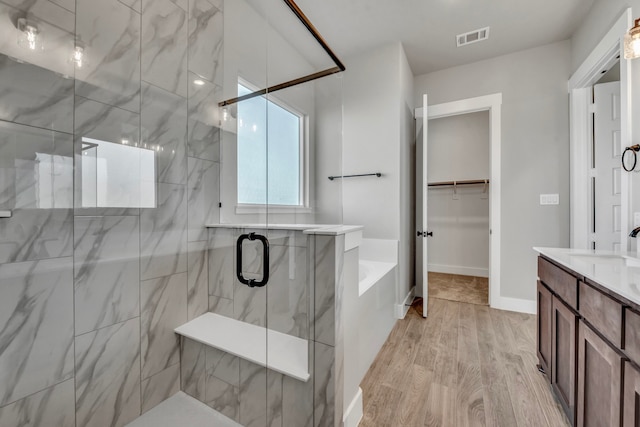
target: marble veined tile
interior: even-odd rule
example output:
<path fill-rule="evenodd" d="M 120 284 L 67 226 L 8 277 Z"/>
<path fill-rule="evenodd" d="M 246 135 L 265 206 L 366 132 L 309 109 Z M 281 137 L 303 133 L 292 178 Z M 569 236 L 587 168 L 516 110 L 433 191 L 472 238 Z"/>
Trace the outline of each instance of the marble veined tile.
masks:
<path fill-rule="evenodd" d="M 211 2 L 207 0 L 189 0 L 190 11 L 189 22 L 189 60 L 188 67 L 190 71 L 220 86 L 223 86 L 223 66 L 224 30 L 224 19 L 222 11 Z"/>
<path fill-rule="evenodd" d="M 141 8 L 142 0 L 118 0 L 122 3 L 130 7 L 134 10 L 139 13 L 141 13 Z"/>
<path fill-rule="evenodd" d="M 309 280 L 307 272 L 307 249 L 302 247 L 271 246 L 270 253 L 270 278 L 268 283 L 267 314 L 268 328 L 277 331 L 305 339 L 309 339 L 309 313 L 310 303 Z"/>
<path fill-rule="evenodd" d="M 73 176 L 72 143 L 70 135 L 0 121 L 0 209 L 13 209 L 13 217 L 0 221 L 0 263 L 13 262 L 70 256 L 72 252 L 72 224 Z"/>
<path fill-rule="evenodd" d="M 36 127 L 69 133 L 73 133 L 73 121 L 74 81 L 55 72 L 38 66 L 23 62 L 19 62 L 5 55 L 0 55 L 0 95 L 3 101 L 0 105 L 0 119 Z"/>
<path fill-rule="evenodd" d="M 256 325 L 266 327 L 267 319 L 267 299 L 268 293 L 267 286 L 263 287 L 256 287 L 252 288 L 240 283 L 236 278 L 236 284 L 234 290 L 234 319 Z"/>
<path fill-rule="evenodd" d="M 267 410 L 267 418 L 266 422 L 268 427 L 283 427 L 283 383 L 284 375 L 275 371 L 267 369 L 267 398 L 266 402 Z"/>
<path fill-rule="evenodd" d="M 211 161 L 220 161 L 220 151 L 221 131 L 220 127 L 221 115 L 221 110 L 218 104 L 222 99 L 222 88 L 190 72 L 188 86 L 189 97 L 188 102 L 188 156 Z"/>
<path fill-rule="evenodd" d="M 207 378 L 206 387 L 206 396 L 205 403 L 212 408 L 229 418 L 235 421 L 239 421 L 239 411 L 240 407 L 239 394 L 239 387 L 227 383 L 215 377 L 212 376 Z"/>
<path fill-rule="evenodd" d="M 87 63 L 80 68 L 76 68 L 76 94 L 94 100 L 113 106 L 117 106 L 138 113 L 140 105 L 140 61 L 141 27 L 140 14 L 117 0 L 84 0 L 78 2 L 76 13 L 76 32 L 78 40 L 85 45 Z"/>
<path fill-rule="evenodd" d="M 0 407 L 11 403 L 73 377 L 73 294 L 72 275 L 73 268 L 72 257 L 8 264 L 0 264 L 0 346 Z"/>
<path fill-rule="evenodd" d="M 187 211 L 186 186 L 160 183 L 158 187 L 158 206 L 154 209 L 143 209 L 140 214 L 141 270 L 141 281 L 187 271 Z"/>
<path fill-rule="evenodd" d="M 209 312 L 210 312 L 224 316 L 233 318 L 233 300 L 231 299 L 223 298 L 215 296 L 209 296 Z"/>
<path fill-rule="evenodd" d="M 208 300 L 208 254 L 206 241 L 188 243 L 187 262 L 188 266 L 187 270 L 188 278 L 188 320 L 191 320 L 207 312 L 209 303 Z"/>
<path fill-rule="evenodd" d="M 178 363 L 147 379 L 142 382 L 142 413 L 146 412 L 180 391 L 180 364 Z"/>
<path fill-rule="evenodd" d="M 240 361 L 240 379 L 239 398 L 240 402 L 239 417 L 239 423 L 246 427 L 261 427 L 265 426 L 267 419 L 267 369 L 242 359 Z"/>
<path fill-rule="evenodd" d="M 73 223 L 73 209 L 22 209 L 13 211 L 13 217 L 2 219 L 0 223 L 0 263 L 8 263 L 71 256 L 73 251 L 72 231 Z"/>
<path fill-rule="evenodd" d="M 234 296 L 234 288 L 236 280 L 235 275 L 235 247 L 237 236 L 237 230 L 217 228 L 209 230 L 209 295 L 224 298 L 228 300 L 233 300 Z"/>
<path fill-rule="evenodd" d="M 142 357 L 142 378 L 145 379 L 156 374 L 174 364 L 179 363 L 180 355 L 179 336 L 173 330 L 187 321 L 187 272 L 179 274 L 141 282 L 140 288 L 142 312 L 141 319 L 142 343 L 141 347 Z"/>
<path fill-rule="evenodd" d="M 71 12 L 75 12 L 75 0 L 49 0 L 52 2 Z"/>
<path fill-rule="evenodd" d="M 314 318 L 315 334 L 315 340 L 331 346 L 335 346 L 335 307 L 336 269 L 336 257 L 335 238 L 327 236 L 316 236 L 315 259 L 315 314 Z"/>
<path fill-rule="evenodd" d="M 315 376 L 307 382 L 303 382 L 287 376 L 283 376 L 282 405 L 282 412 L 283 426 L 289 426 L 312 427 L 314 414 L 314 380 Z M 309 366 L 314 367 L 314 345 L 313 341 L 309 341 L 310 350 L 309 353 Z"/>
<path fill-rule="evenodd" d="M 205 403 L 205 385 L 206 373 L 205 368 L 206 352 L 205 345 L 182 336 L 181 341 L 181 357 L 180 361 L 181 371 L 181 390 L 200 401 Z"/>
<path fill-rule="evenodd" d="M 334 420 L 336 404 L 334 368 L 335 351 L 333 347 L 325 345 L 319 342 L 315 342 L 315 360 L 313 378 L 314 376 L 314 425 L 317 427 L 330 427 L 334 426 Z"/>
<path fill-rule="evenodd" d="M 188 237 L 189 241 L 198 241 L 207 240 L 208 230 L 204 224 L 218 223 L 220 219 L 220 210 L 219 206 L 220 194 L 220 167 L 219 163 L 193 158 L 188 158 Z"/>
<path fill-rule="evenodd" d="M 75 422 L 74 381 L 71 379 L 29 396 L 16 402 L 0 408 L 0 426 L 41 427 L 49 426 L 64 427 L 75 427 Z"/>
<path fill-rule="evenodd" d="M 211 377 L 215 377 L 223 381 L 236 387 L 240 385 L 240 371 L 239 362 L 240 358 L 213 347 L 206 347 L 206 358 L 205 367 L 206 365 L 207 378 Z"/>
<path fill-rule="evenodd" d="M 132 216 L 125 217 L 111 216 L 102 217 L 76 217 L 74 226 L 75 248 L 74 255 L 75 285 L 75 331 L 78 335 L 139 316 L 139 218 Z"/>
<path fill-rule="evenodd" d="M 170 0 L 143 0 L 142 5 L 142 79 L 157 86 L 186 98 L 187 94 L 187 57 L 188 29 L 186 8 L 182 8 Z"/>
<path fill-rule="evenodd" d="M 140 318 L 135 318 L 128 321 L 94 331 L 77 337 L 75 342 L 76 378 L 76 414 L 78 426 L 109 426 L 120 427 L 125 425 L 141 414 L 140 364 Z"/>
<path fill-rule="evenodd" d="M 187 103 L 186 99 L 144 82 L 142 86 L 141 126 L 141 140 L 143 144 L 148 144 L 156 150 L 157 166 L 157 182 L 180 184 L 187 184 Z"/>

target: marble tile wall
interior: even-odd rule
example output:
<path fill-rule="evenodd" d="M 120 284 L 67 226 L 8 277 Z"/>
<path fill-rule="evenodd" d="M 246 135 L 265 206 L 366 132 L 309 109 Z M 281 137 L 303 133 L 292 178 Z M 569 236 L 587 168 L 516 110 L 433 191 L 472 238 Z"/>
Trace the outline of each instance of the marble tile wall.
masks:
<path fill-rule="evenodd" d="M 310 380 L 305 383 L 240 359 L 239 383 L 229 380 L 237 378 L 235 366 L 230 377 L 224 369 L 211 375 L 209 358 L 218 351 L 186 339 L 182 349 L 183 361 L 190 360 L 188 376 L 183 374 L 183 390 L 244 425 L 267 426 L 338 426 L 341 421 L 342 402 L 343 365 L 340 361 L 344 346 L 340 331 L 341 323 L 342 266 L 344 253 L 344 236 L 308 236 L 298 231 L 267 230 L 270 243 L 270 280 L 265 288 L 250 288 L 241 284 L 235 276 L 236 254 L 236 240 L 240 234 L 252 232 L 265 233 L 265 230 L 216 228 L 209 231 L 209 311 L 309 340 L 309 365 L 312 370 Z M 261 278 L 262 248 L 247 243 L 243 251 L 243 274 L 247 277 Z"/>
<path fill-rule="evenodd" d="M 219 221 L 220 147 L 218 103 L 222 92 L 223 16 L 221 0 L 0 0 L 0 210 L 12 210 L 13 217 L 0 220 L 0 426 L 122 426 L 180 390 L 181 378 L 188 378 L 188 360 L 180 364 L 180 345 L 172 329 L 209 310 L 209 236 L 203 224 Z M 99 169 L 101 158 L 96 155 L 95 170 L 82 157 L 88 154 L 83 138 L 128 146 L 153 157 L 152 176 L 130 175 L 151 184 L 155 196 L 130 194 L 107 176 L 115 169 Z M 42 51 L 35 52 L 17 45 L 16 16 L 33 20 L 45 37 Z M 106 203 L 95 194 L 102 188 L 123 194 L 117 203 Z M 75 45 L 83 47 L 86 55 L 80 68 L 70 60 Z M 203 372 L 219 372 L 212 363 L 204 365 Z M 142 196 L 153 201 L 153 208 L 144 204 Z M 91 178 L 97 181 L 92 195 Z M 205 391 L 204 375 L 199 389 Z"/>

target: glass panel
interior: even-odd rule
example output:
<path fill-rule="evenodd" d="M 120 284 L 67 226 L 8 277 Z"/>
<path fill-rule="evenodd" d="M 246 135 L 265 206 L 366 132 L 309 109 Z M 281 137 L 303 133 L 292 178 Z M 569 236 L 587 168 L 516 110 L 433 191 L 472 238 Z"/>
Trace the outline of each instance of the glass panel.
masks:
<path fill-rule="evenodd" d="M 313 366 L 312 242 L 295 224 L 342 223 L 342 181 L 328 181 L 328 175 L 341 175 L 341 79 L 334 76 L 220 107 L 225 100 L 336 66 L 282 0 L 36 0 L 28 2 L 11 0 L 0 2 L 0 28 L 5 40 L 0 49 L 0 211 L 0 239 L 0 313 L 1 342 L 11 342 L 0 358 L 0 407 L 25 407 L 25 418 L 51 420 L 51 425 L 125 425 L 181 390 L 239 425 L 313 425 L 314 383 Z M 174 329 L 210 313 L 235 321 L 237 344 L 251 343 L 251 357 L 240 357 L 193 340 L 177 341 Z M 238 257 L 237 238 L 254 233 L 269 238 L 269 253 L 253 235 L 242 242 L 242 258 Z M 15 425 L 14 410 L 0 411 L 0 425 Z M 252 286 L 263 280 L 268 266 L 270 279 L 265 287 Z M 41 396 L 53 396 L 49 406 L 40 404 Z M 24 360 L 24 369 L 17 369 L 15 360 Z M 291 345 L 296 352 L 277 352 Z M 249 285 L 240 283 L 238 270 Z"/>

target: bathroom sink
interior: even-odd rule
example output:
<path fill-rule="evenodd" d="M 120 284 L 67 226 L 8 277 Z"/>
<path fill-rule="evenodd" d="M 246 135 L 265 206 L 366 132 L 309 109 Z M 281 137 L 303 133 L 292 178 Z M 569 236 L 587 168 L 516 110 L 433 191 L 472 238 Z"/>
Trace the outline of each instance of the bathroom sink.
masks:
<path fill-rule="evenodd" d="M 612 255 L 590 254 L 577 254 L 575 255 L 569 255 L 573 260 L 602 265 L 608 265 L 632 267 L 640 267 L 640 259 L 633 257 L 622 255 L 610 254 Z"/>

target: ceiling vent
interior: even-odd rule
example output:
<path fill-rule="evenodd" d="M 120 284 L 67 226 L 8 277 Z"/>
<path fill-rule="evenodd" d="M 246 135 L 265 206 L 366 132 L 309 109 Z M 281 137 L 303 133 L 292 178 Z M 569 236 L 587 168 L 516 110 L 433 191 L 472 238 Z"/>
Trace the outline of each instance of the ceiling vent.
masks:
<path fill-rule="evenodd" d="M 458 47 L 464 46 L 470 44 L 486 40 L 489 36 L 490 27 L 486 27 L 480 29 L 462 34 L 456 36 L 457 46 Z"/>

